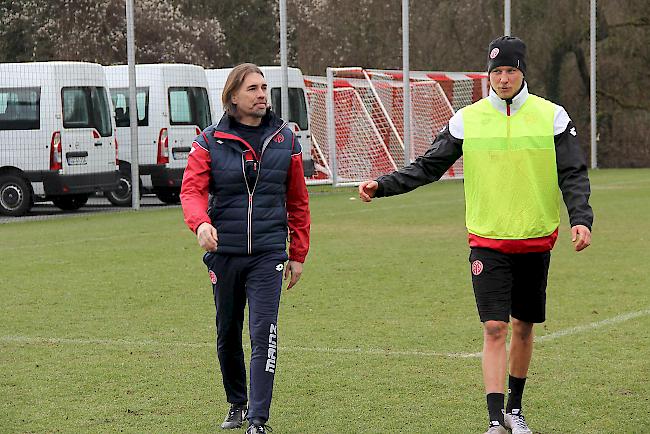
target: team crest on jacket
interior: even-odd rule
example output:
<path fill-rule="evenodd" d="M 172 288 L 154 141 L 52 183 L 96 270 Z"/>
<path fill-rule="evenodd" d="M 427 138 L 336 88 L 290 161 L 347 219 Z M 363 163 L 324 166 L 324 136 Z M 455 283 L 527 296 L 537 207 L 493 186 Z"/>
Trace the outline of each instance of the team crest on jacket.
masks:
<path fill-rule="evenodd" d="M 483 270 L 483 264 L 480 260 L 476 260 L 471 263 L 472 274 L 478 276 Z"/>
<path fill-rule="evenodd" d="M 273 141 L 277 143 L 281 143 L 285 140 L 284 135 L 280 133 L 281 134 L 277 134 L 273 139 Z"/>
<path fill-rule="evenodd" d="M 211 270 L 209 270 L 209 276 L 212 284 L 216 284 L 217 282 L 217 277 L 215 273 Z"/>

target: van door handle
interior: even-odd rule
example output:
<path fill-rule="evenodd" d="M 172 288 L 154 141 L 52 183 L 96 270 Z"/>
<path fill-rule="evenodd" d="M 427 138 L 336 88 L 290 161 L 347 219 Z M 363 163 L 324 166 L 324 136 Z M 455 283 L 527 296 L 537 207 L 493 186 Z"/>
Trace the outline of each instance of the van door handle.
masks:
<path fill-rule="evenodd" d="M 102 146 L 103 144 L 100 140 L 99 142 L 95 142 L 94 145 L 95 146 Z"/>

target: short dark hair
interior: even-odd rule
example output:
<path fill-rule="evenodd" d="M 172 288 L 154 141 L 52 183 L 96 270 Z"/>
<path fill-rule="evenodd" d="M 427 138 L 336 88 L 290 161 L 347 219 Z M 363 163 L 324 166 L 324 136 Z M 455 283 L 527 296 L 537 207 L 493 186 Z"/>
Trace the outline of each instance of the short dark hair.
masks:
<path fill-rule="evenodd" d="M 253 73 L 257 73 L 265 77 L 261 70 L 257 65 L 250 63 L 243 63 L 234 67 L 229 74 L 225 83 L 222 95 L 222 102 L 224 109 L 227 114 L 232 116 L 236 111 L 236 106 L 232 102 L 232 94 L 240 88 L 248 74 Z"/>

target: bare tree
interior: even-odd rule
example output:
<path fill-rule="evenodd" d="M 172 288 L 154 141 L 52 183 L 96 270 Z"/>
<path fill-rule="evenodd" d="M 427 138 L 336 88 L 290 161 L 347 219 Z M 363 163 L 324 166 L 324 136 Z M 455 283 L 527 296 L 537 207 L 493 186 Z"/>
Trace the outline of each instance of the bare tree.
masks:
<path fill-rule="evenodd" d="M 15 2 L 3 0 L 0 4 L 0 59 L 6 61 L 79 60 L 108 64 L 126 63 L 126 39 L 125 0 L 50 0 L 45 2 L 33 0 Z M 183 15 L 179 7 L 166 0 L 140 0 L 135 3 L 136 37 L 136 58 L 138 62 L 186 62 L 209 66 L 223 63 L 228 56 L 224 47 L 225 37 L 217 19 L 211 17 L 189 20 Z"/>

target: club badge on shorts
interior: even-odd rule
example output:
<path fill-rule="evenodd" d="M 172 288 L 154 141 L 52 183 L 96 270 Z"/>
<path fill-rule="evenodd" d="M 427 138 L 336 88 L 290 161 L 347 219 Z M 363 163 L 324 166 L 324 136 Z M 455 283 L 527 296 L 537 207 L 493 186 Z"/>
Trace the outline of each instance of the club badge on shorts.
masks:
<path fill-rule="evenodd" d="M 478 276 L 483 270 L 483 264 L 480 260 L 476 260 L 471 263 L 472 274 Z"/>
<path fill-rule="evenodd" d="M 209 270 L 209 276 L 212 284 L 216 284 L 217 282 L 217 277 L 215 273 L 211 270 Z"/>

